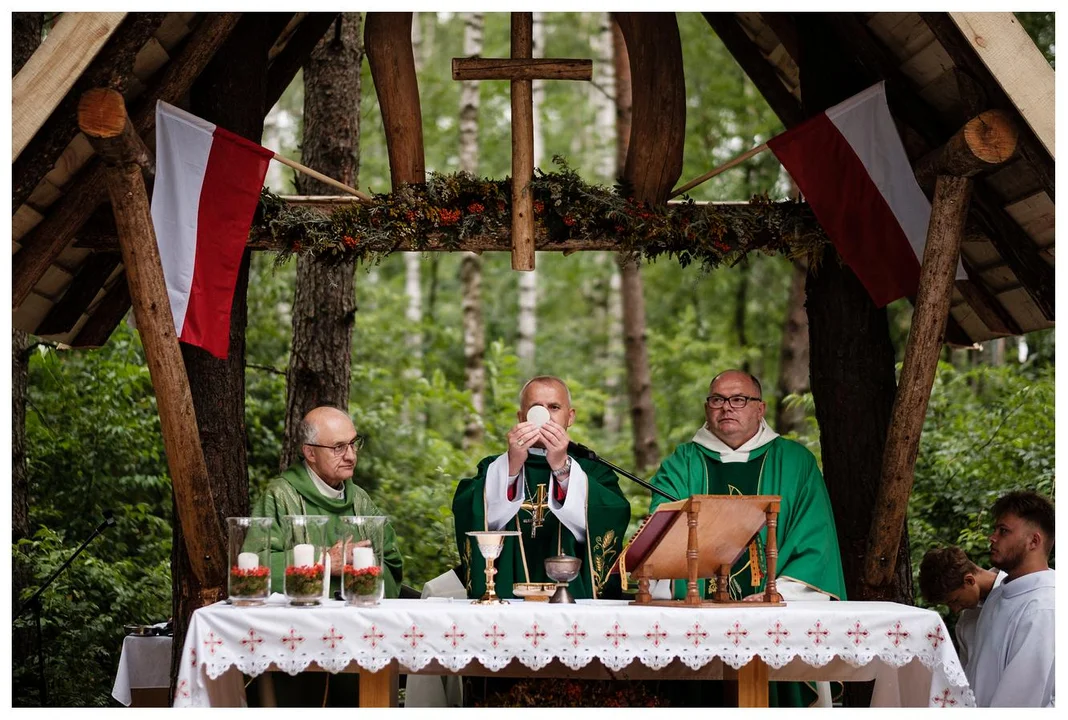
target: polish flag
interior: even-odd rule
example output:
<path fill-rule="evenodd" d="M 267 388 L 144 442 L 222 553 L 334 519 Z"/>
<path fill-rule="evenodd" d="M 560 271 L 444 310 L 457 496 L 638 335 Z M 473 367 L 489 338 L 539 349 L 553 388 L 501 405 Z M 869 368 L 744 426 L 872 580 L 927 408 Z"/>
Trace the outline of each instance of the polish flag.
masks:
<path fill-rule="evenodd" d="M 879 83 L 772 139 L 767 144 L 797 184 L 819 222 L 847 265 L 853 270 L 878 308 L 905 296 L 916 296 L 931 207 L 918 184 L 891 116 L 885 96 L 884 83 Z M 957 279 L 967 279 L 958 260 Z"/>
<path fill-rule="evenodd" d="M 231 308 L 238 272 L 267 168 L 275 153 L 161 100 L 156 105 L 156 173 L 151 212 L 178 340 L 203 348 L 214 356 L 225 360 L 228 352 Z"/>

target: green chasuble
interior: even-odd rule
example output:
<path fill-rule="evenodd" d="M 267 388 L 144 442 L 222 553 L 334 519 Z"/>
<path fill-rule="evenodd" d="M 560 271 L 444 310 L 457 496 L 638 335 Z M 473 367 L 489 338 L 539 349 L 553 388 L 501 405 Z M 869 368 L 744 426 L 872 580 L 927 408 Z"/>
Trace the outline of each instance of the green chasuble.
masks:
<path fill-rule="evenodd" d="M 778 555 L 776 576 L 778 580 L 794 580 L 839 600 L 846 600 L 844 580 L 833 514 L 823 477 L 811 452 L 796 442 L 777 437 L 770 442 L 750 452 L 748 462 L 722 463 L 718 453 L 694 442 L 683 443 L 662 464 L 651 480 L 652 484 L 680 498 L 698 494 L 729 495 L 781 495 L 777 535 Z M 744 552 L 731 570 L 728 592 L 733 600 L 764 592 L 765 583 L 764 550 L 767 537 L 766 527 L 758 535 L 756 553 Z M 771 705 L 781 707 L 810 705 L 816 695 L 802 683 L 771 682 L 769 689 Z M 685 580 L 675 582 L 673 595 L 677 600 L 685 596 Z M 650 513 L 662 502 L 660 495 L 653 495 Z M 755 583 L 751 561 L 755 554 L 759 564 Z M 716 580 L 712 579 L 707 589 L 701 580 L 702 591 L 711 594 Z"/>
<path fill-rule="evenodd" d="M 331 545 L 341 539 L 342 533 L 341 517 L 353 515 L 385 515 L 371 500 L 365 491 L 348 479 L 344 481 L 344 497 L 336 500 L 325 496 L 316 488 L 303 461 L 292 465 L 279 477 L 272 480 L 250 514 L 255 517 L 271 517 L 273 521 L 270 540 L 272 592 L 284 592 L 285 548 L 281 530 L 283 515 L 325 515 L 330 517 L 327 526 L 327 540 Z M 388 571 L 384 575 L 386 598 L 398 598 L 402 574 L 403 559 L 397 547 L 395 533 L 389 521 L 385 524 L 383 561 Z M 331 595 L 340 589 L 340 575 L 331 576 Z"/>
<path fill-rule="evenodd" d="M 495 591 L 501 598 L 513 598 L 513 584 L 519 582 L 552 582 L 545 572 L 544 559 L 561 554 L 581 558 L 582 564 L 579 576 L 569 584 L 569 590 L 575 598 L 619 597 L 619 576 L 608 574 L 621 549 L 623 537 L 630 518 L 630 504 L 619 489 L 617 476 L 602 464 L 589 460 L 572 458 L 588 476 L 586 515 L 587 541 L 580 543 L 549 509 L 545 510 L 543 524 L 532 538 L 531 511 L 521 510 L 500 529 L 521 531 L 521 537 L 507 537 L 500 557 L 496 559 Z M 459 481 L 453 500 L 456 538 L 462 566 L 461 574 L 470 598 L 479 598 L 485 593 L 485 562 L 476 543 L 465 533 L 472 530 L 487 530 L 485 489 L 487 468 L 498 456 L 483 458 L 478 467 L 477 476 Z M 545 456 L 529 455 L 523 472 L 528 502 L 537 492 L 537 485 L 545 485 L 548 497 L 550 469 Z"/>

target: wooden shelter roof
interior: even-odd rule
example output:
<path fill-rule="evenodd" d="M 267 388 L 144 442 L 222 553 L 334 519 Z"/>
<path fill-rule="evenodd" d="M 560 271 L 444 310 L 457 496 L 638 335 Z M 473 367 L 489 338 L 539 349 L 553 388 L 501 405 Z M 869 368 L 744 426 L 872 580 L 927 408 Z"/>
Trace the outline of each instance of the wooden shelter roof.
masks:
<path fill-rule="evenodd" d="M 977 178 L 961 255 L 971 280 L 954 289 L 951 313 L 959 332 L 955 342 L 974 342 L 1053 327 L 1054 207 L 1054 72 L 1011 13 L 827 13 L 843 54 L 863 67 L 872 81 L 885 80 L 891 109 L 913 162 L 940 146 L 969 119 L 984 109 L 997 108 L 1011 113 L 1021 129 L 1018 157 L 996 172 Z M 13 82 L 13 323 L 18 328 L 70 346 L 98 346 L 106 340 L 131 305 L 118 252 L 99 239 L 115 232 L 106 198 L 92 213 L 72 212 L 72 206 L 99 201 L 101 190 L 91 147 L 75 126 L 73 109 L 81 92 L 99 84 L 122 90 L 133 119 L 144 113 L 200 40 L 210 32 L 229 34 L 236 20 L 223 14 L 187 13 L 67 13 Z M 706 13 L 706 19 L 788 128 L 805 118 L 800 101 L 796 32 L 787 13 Z M 286 77 L 286 64 L 301 60 L 324 31 L 333 14 L 295 13 L 267 59 Z M 80 33 L 103 42 L 77 41 L 86 57 L 77 57 L 64 44 Z M 119 72 L 133 57 L 132 72 Z M 183 94 L 163 98 L 181 104 Z M 152 132 L 144 132 L 146 143 L 153 144 Z M 268 91 L 276 99 L 284 87 Z"/>

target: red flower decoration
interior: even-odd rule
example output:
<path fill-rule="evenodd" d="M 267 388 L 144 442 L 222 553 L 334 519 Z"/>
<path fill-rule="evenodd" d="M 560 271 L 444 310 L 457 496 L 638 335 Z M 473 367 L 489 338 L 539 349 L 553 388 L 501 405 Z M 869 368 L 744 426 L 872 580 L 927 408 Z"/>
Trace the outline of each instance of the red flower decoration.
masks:
<path fill-rule="evenodd" d="M 569 215 L 565 215 L 563 219 L 564 224 L 569 227 L 573 226 L 576 222 L 574 218 Z"/>
<path fill-rule="evenodd" d="M 461 211 L 458 209 L 442 209 L 440 212 L 440 220 L 443 225 L 452 225 L 459 221 L 461 216 Z"/>
<path fill-rule="evenodd" d="M 357 246 L 358 242 L 356 239 L 349 235 L 345 235 L 343 238 L 343 242 L 346 247 L 350 249 L 354 249 Z"/>
<path fill-rule="evenodd" d="M 534 201 L 533 205 L 535 213 L 540 214 L 544 211 L 544 203 L 540 201 Z"/>
<path fill-rule="evenodd" d="M 486 209 L 482 204 L 477 202 L 473 202 L 467 208 L 470 213 L 475 214 L 481 213 Z"/>

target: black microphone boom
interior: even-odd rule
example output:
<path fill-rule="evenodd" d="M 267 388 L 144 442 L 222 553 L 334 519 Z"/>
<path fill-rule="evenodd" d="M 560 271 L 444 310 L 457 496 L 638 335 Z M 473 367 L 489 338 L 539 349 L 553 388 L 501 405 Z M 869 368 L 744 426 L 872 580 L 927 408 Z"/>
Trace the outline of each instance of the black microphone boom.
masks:
<path fill-rule="evenodd" d="M 568 453 L 574 457 L 592 460 L 600 463 L 655 493 L 659 494 L 671 501 L 677 501 L 677 498 L 645 481 L 633 474 L 600 457 L 591 449 L 574 441 L 568 443 Z"/>

